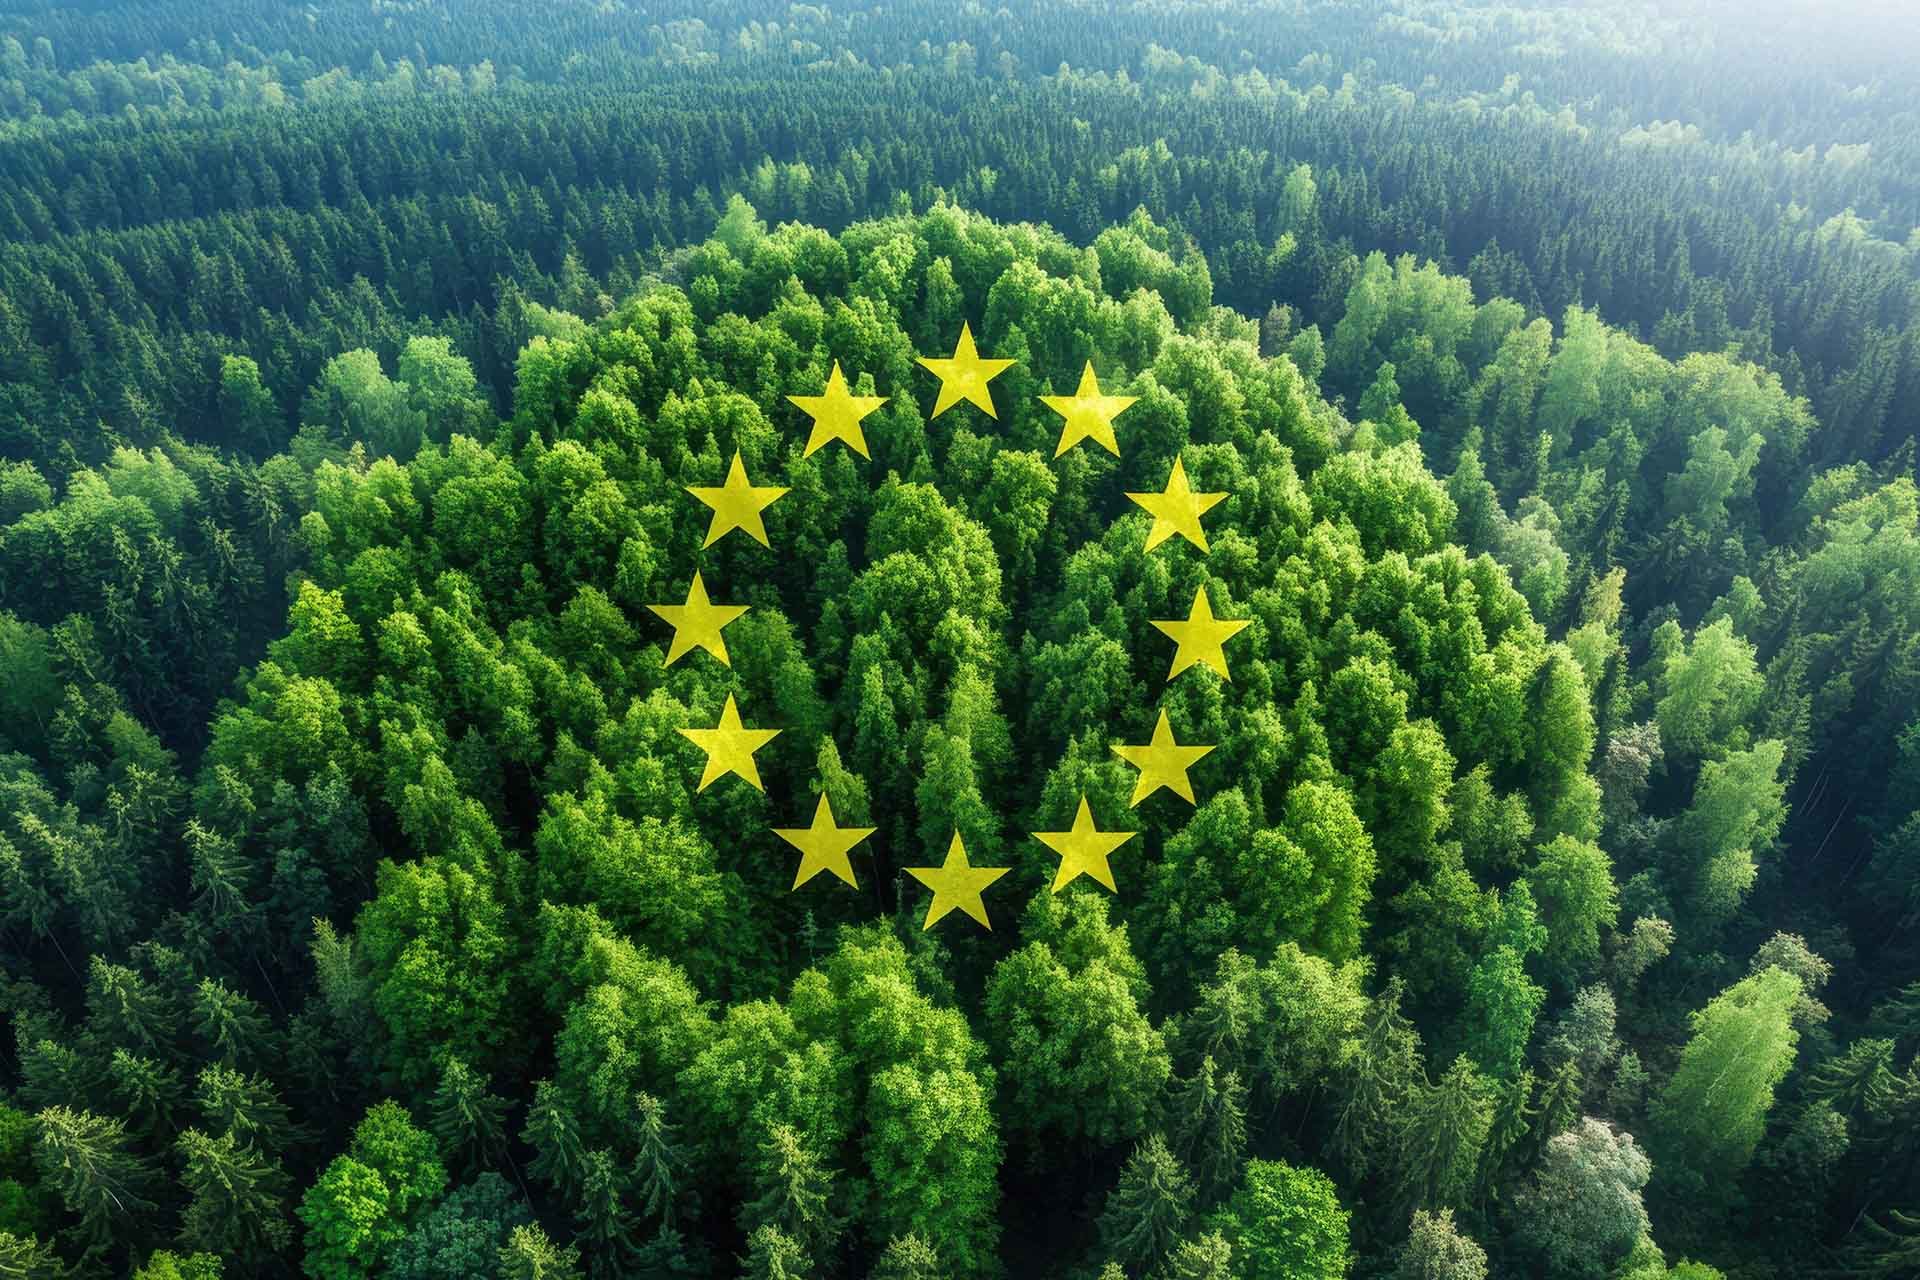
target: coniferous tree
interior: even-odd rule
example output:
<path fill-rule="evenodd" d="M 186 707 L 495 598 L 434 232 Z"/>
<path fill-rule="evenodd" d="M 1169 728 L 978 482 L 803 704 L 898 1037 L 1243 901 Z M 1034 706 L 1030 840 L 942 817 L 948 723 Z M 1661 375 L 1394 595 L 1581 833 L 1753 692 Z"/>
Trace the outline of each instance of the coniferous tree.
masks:
<path fill-rule="evenodd" d="M 124 1126 L 119 1120 L 63 1107 L 48 1107 L 37 1114 L 33 1158 L 41 1180 L 59 1196 L 69 1212 L 77 1216 L 75 1238 L 87 1256 L 98 1257 L 139 1234 L 139 1215 L 153 1211 L 156 1203 L 147 1197 L 154 1184 L 154 1172 L 145 1160 L 129 1150 Z"/>
<path fill-rule="evenodd" d="M 633 1124 L 636 1152 L 633 1163 L 632 1194 L 641 1218 L 671 1226 L 675 1215 L 676 1197 L 681 1186 L 685 1161 L 666 1119 L 663 1103 L 645 1092 L 635 1095 L 633 1110 Z"/>
<path fill-rule="evenodd" d="M 1226 1193 L 1238 1180 L 1245 1157 L 1247 1135 L 1245 1090 L 1236 1071 L 1227 1071 L 1216 1083 L 1213 1058 L 1204 1056 L 1192 1079 L 1179 1086 L 1170 1102 L 1174 1151 L 1194 1172 L 1201 1199 L 1211 1201 Z"/>
<path fill-rule="evenodd" d="M 1437 1083 L 1420 1088 L 1407 1104 L 1396 1153 L 1397 1195 L 1407 1207 L 1451 1208 L 1467 1204 L 1495 1111 L 1492 1090 L 1474 1067 L 1463 1055 Z"/>
<path fill-rule="evenodd" d="M 238 1140 L 231 1129 L 213 1138 L 193 1128 L 181 1133 L 177 1145 L 184 1164 L 182 1180 L 190 1200 L 182 1218 L 181 1239 L 188 1246 L 231 1259 L 258 1261 L 284 1247 L 292 1235 L 285 1204 L 287 1180 L 277 1160 L 270 1161 L 251 1145 Z"/>
<path fill-rule="evenodd" d="M 583 1176 L 585 1151 L 576 1121 L 568 1103 L 550 1081 L 541 1081 L 535 1085 L 534 1099 L 521 1138 L 535 1149 L 535 1157 L 529 1166 L 530 1173 L 554 1187 L 562 1197 L 570 1200 L 576 1195 Z"/>
<path fill-rule="evenodd" d="M 449 1057 L 442 1067 L 441 1080 L 435 1092 L 430 1112 L 430 1127 L 452 1166 L 463 1171 L 477 1171 L 495 1163 L 504 1152 L 506 1102 L 489 1091 L 486 1080 L 458 1057 Z"/>
<path fill-rule="evenodd" d="M 1158 1265 L 1177 1243 L 1193 1207 L 1195 1189 L 1189 1174 L 1157 1131 L 1140 1141 L 1122 1170 L 1119 1182 L 1110 1193 L 1098 1224 L 1102 1240 L 1113 1261 L 1133 1272 L 1144 1272 Z"/>
<path fill-rule="evenodd" d="M 523 1225 L 515 1228 L 499 1252 L 498 1264 L 501 1280 L 583 1280 L 579 1265 L 579 1252 L 573 1245 L 555 1246 L 538 1225 Z"/>
<path fill-rule="evenodd" d="M 1396 977 L 1370 1004 L 1350 1066 L 1347 1070 L 1333 1134 L 1333 1146 L 1347 1166 L 1360 1175 L 1373 1168 L 1403 1122 L 1402 1112 L 1419 1087 L 1420 1064 L 1417 1033 L 1398 1009 L 1404 988 Z"/>
<path fill-rule="evenodd" d="M 771 1126 L 758 1148 L 754 1171 L 755 1196 L 742 1204 L 741 1215 L 744 1223 L 774 1226 L 811 1258 L 829 1257 L 840 1226 L 832 1210 L 833 1176 L 797 1130 L 783 1123 Z"/>
<path fill-rule="evenodd" d="M 617 1276 L 625 1273 L 638 1246 L 636 1236 L 639 1222 L 627 1203 L 627 1178 L 610 1151 L 603 1149 L 586 1150 L 581 1161 L 580 1185 L 573 1214 L 580 1227 L 580 1239 L 589 1262 L 589 1273 L 595 1276 Z"/>

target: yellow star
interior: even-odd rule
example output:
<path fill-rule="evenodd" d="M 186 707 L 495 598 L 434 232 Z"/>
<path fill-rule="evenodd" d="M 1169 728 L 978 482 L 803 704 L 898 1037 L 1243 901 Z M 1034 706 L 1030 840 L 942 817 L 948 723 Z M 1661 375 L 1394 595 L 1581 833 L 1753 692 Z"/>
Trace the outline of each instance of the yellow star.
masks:
<path fill-rule="evenodd" d="M 1108 859 L 1109 855 L 1135 836 L 1136 832 L 1103 832 L 1096 830 L 1087 799 L 1083 793 L 1071 832 L 1033 832 L 1034 837 L 1061 855 L 1062 859 L 1053 882 L 1052 891 L 1057 893 L 1081 874 L 1087 874 L 1110 890 L 1117 892 Z"/>
<path fill-rule="evenodd" d="M 687 491 L 714 510 L 703 548 L 710 546 L 733 529 L 743 530 L 765 547 L 769 545 L 761 514 L 764 509 L 789 492 L 789 488 L 772 486 L 758 487 L 749 484 L 740 452 L 736 449 L 723 487 L 687 487 Z"/>
<path fill-rule="evenodd" d="M 1091 439 L 1117 457 L 1119 453 L 1112 421 L 1138 397 L 1106 395 L 1101 392 L 1091 362 L 1087 360 L 1075 396 L 1040 396 L 1040 401 L 1065 419 L 1055 455 L 1059 457 L 1080 440 Z"/>
<path fill-rule="evenodd" d="M 1149 745 L 1112 745 L 1112 751 L 1141 771 L 1130 801 L 1130 807 L 1137 807 L 1143 800 L 1163 786 L 1192 804 L 1196 802 L 1187 770 L 1214 749 L 1212 745 L 1184 746 L 1175 742 L 1166 711 L 1162 708 Z"/>
<path fill-rule="evenodd" d="M 955 831 L 942 867 L 908 867 L 905 871 L 935 893 L 923 925 L 924 931 L 953 910 L 958 908 L 986 928 L 991 929 L 982 898 L 982 892 L 1006 873 L 1010 868 L 975 868 L 970 866 L 961 836 Z"/>
<path fill-rule="evenodd" d="M 749 611 L 750 606 L 724 606 L 711 603 L 700 572 L 695 570 L 685 603 L 681 605 L 651 604 L 645 606 L 676 629 L 664 665 L 669 666 L 696 646 L 705 649 L 724 665 L 731 666 L 721 633 L 724 627 Z"/>
<path fill-rule="evenodd" d="M 1204 586 L 1197 589 L 1189 617 L 1185 621 L 1169 620 L 1151 620 L 1151 625 L 1177 641 L 1178 646 L 1168 677 L 1169 681 L 1191 666 L 1203 663 L 1218 673 L 1223 680 L 1231 680 L 1222 644 L 1250 624 L 1250 620 L 1215 619 Z"/>
<path fill-rule="evenodd" d="M 837 827 L 826 795 L 821 793 L 810 829 L 773 829 L 774 833 L 802 852 L 803 858 L 792 887 L 795 891 L 821 871 L 830 871 L 851 887 L 858 888 L 848 855 L 850 850 L 874 832 L 875 828 Z"/>
<path fill-rule="evenodd" d="M 757 790 L 764 791 L 752 754 L 777 736 L 780 730 L 747 729 L 742 725 L 733 695 L 729 693 L 718 724 L 714 729 L 680 728 L 680 732 L 707 753 L 707 761 L 697 791 L 703 791 L 715 781 L 729 773 L 738 774 Z"/>
<path fill-rule="evenodd" d="M 887 401 L 885 396 L 855 396 L 850 393 L 838 362 L 834 360 L 824 395 L 785 397 L 813 418 L 812 431 L 802 456 L 809 456 L 830 441 L 838 439 L 865 459 L 870 457 L 860 422 Z"/>
<path fill-rule="evenodd" d="M 1200 516 L 1227 497 L 1227 493 L 1196 493 L 1192 490 L 1181 459 L 1176 456 L 1165 491 L 1158 493 L 1126 493 L 1127 497 L 1154 515 L 1154 520 L 1145 545 L 1149 551 L 1177 533 L 1192 542 L 1203 554 L 1209 550 Z"/>
<path fill-rule="evenodd" d="M 986 359 L 978 355 L 969 325 L 965 321 L 952 358 L 917 357 L 917 362 L 941 378 L 941 385 L 931 418 L 936 418 L 953 405 L 963 400 L 971 402 L 992 418 L 997 418 L 987 383 L 1016 362 L 1010 359 Z"/>

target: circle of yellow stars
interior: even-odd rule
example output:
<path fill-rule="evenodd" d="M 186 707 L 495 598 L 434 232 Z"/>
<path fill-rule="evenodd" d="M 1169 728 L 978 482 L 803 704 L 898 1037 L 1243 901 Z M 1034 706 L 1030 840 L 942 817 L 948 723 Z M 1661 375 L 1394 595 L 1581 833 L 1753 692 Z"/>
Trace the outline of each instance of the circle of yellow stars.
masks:
<path fill-rule="evenodd" d="M 785 396 L 812 420 L 803 458 L 837 441 L 866 460 L 871 457 L 861 423 L 890 397 L 855 393 L 836 359 L 820 394 Z M 1178 742 L 1163 707 L 1148 743 L 1112 745 L 1112 751 L 1138 771 L 1129 808 L 1166 789 L 1190 805 L 1197 803 L 1188 771 L 1216 746 Z M 1070 830 L 1029 833 L 1061 858 L 1050 889 L 1057 894 L 1083 875 L 1117 893 L 1110 857 L 1137 835 L 1135 831 L 1100 829 L 1084 792 Z M 972 866 L 961 833 L 954 831 L 942 865 L 903 868 L 932 893 L 923 930 L 957 910 L 991 930 L 983 894 L 1012 868 Z M 801 854 L 791 890 L 796 891 L 824 872 L 857 889 L 850 853 L 877 829 L 840 825 L 823 790 L 808 827 L 770 829 Z M 732 774 L 765 793 L 753 755 L 782 731 L 746 726 L 730 691 L 715 727 L 678 730 L 706 755 L 697 793 Z M 721 486 L 685 489 L 712 512 L 703 551 L 737 529 L 770 549 L 762 513 L 790 491 L 784 487 L 754 485 L 737 449 Z M 663 665 L 670 665 L 698 648 L 730 667 L 722 630 L 748 612 L 750 606 L 713 603 L 699 570 L 694 571 L 684 602 L 646 605 L 674 630 Z M 1124 495 L 1154 517 L 1144 547 L 1150 551 L 1178 535 L 1204 554 L 1210 551 L 1202 518 L 1229 495 L 1193 491 L 1182 459 L 1176 456 L 1162 491 Z M 969 323 L 963 322 L 952 356 L 916 358 L 940 383 L 930 419 L 964 402 L 997 420 L 990 383 L 1017 362 L 980 355 Z M 1138 398 L 1104 393 L 1089 359 L 1074 394 L 1036 397 L 1062 419 L 1055 459 L 1086 440 L 1119 457 L 1114 420 Z M 1197 589 L 1186 618 L 1149 621 L 1176 644 L 1167 681 L 1193 666 L 1204 666 L 1230 681 L 1225 645 L 1251 621 L 1216 617 L 1205 585 Z"/>

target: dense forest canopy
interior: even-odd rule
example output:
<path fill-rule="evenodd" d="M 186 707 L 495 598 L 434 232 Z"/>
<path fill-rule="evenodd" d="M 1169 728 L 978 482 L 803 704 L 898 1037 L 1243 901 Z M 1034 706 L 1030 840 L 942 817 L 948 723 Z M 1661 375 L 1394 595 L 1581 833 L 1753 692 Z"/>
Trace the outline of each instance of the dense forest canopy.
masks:
<path fill-rule="evenodd" d="M 1920 1272 L 1920 81 L 1920 25 L 1892 5 L 1348 2 L 889 5 L 0 0 L 0 1003 L 0 1277 L 556 1277 L 1743 1280 Z"/>

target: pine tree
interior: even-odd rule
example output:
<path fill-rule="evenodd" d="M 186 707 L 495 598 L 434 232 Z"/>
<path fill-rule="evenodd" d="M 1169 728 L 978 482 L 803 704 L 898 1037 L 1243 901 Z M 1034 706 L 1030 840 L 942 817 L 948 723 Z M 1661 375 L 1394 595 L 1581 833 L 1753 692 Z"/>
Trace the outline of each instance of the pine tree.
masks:
<path fill-rule="evenodd" d="M 487 1079 L 456 1056 L 449 1056 L 443 1065 L 440 1081 L 433 1098 L 429 1115 L 429 1127 L 438 1140 L 452 1168 L 462 1172 L 473 1172 L 495 1165 L 504 1153 L 506 1102 L 489 1091 Z"/>
<path fill-rule="evenodd" d="M 1212 1201 L 1229 1192 L 1238 1181 L 1245 1158 L 1247 1131 L 1245 1115 L 1246 1091 L 1236 1071 L 1229 1071 L 1216 1083 L 1213 1057 L 1204 1056 L 1192 1079 L 1180 1086 L 1172 1100 L 1172 1148 L 1195 1173 L 1202 1201 Z"/>
<path fill-rule="evenodd" d="M 1348 1072 L 1342 1083 L 1342 1097 L 1332 1136 L 1332 1144 L 1337 1155 L 1356 1176 L 1363 1176 L 1376 1163 L 1394 1135 L 1402 1108 L 1417 1089 L 1421 1072 L 1417 1033 L 1399 1009 L 1405 986 L 1396 976 L 1370 1004 Z"/>
<path fill-rule="evenodd" d="M 940 1264 L 937 1250 L 922 1237 L 914 1232 L 892 1239 L 877 1261 L 868 1280 L 947 1280 L 947 1274 Z"/>
<path fill-rule="evenodd" d="M 195 1099 L 213 1131 L 228 1133 L 239 1143 L 252 1146 L 270 1155 L 284 1151 L 297 1134 L 286 1105 L 282 1103 L 271 1081 L 214 1064 L 202 1071 Z"/>
<path fill-rule="evenodd" d="M 1466 1204 L 1492 1121 L 1494 1108 L 1490 1088 L 1473 1064 L 1462 1054 L 1439 1082 L 1418 1090 L 1409 1103 L 1399 1137 L 1396 1177 L 1399 1201 L 1406 1209 L 1456 1207 Z"/>
<path fill-rule="evenodd" d="M 176 1128 L 175 1114 L 186 1101 L 186 1087 L 178 1070 L 159 1061 L 116 1048 L 109 1068 L 112 1095 L 137 1132 L 154 1141 L 170 1140 Z"/>
<path fill-rule="evenodd" d="M 140 1236 L 141 1216 L 157 1206 L 144 1194 L 154 1183 L 153 1169 L 129 1150 L 122 1121 L 56 1105 L 38 1113 L 33 1159 L 43 1184 L 56 1191 L 68 1210 L 79 1217 L 76 1238 L 88 1254 L 99 1254 Z"/>
<path fill-rule="evenodd" d="M 1159 1133 L 1151 1133 L 1136 1146 L 1107 1201 L 1099 1222 L 1100 1236 L 1112 1259 L 1132 1271 L 1145 1271 L 1157 1265 L 1176 1244 L 1193 1207 L 1194 1187 L 1190 1176 Z"/>
<path fill-rule="evenodd" d="M 536 1083 L 534 1101 L 522 1132 L 522 1139 L 535 1149 L 536 1155 L 528 1167 L 534 1176 L 548 1183 L 566 1200 L 572 1200 L 579 1188 L 583 1170 L 583 1147 L 577 1122 L 568 1104 L 551 1080 Z"/>
<path fill-rule="evenodd" d="M 772 1225 L 798 1244 L 809 1257 L 826 1258 L 841 1227 L 829 1208 L 834 1177 L 791 1125 L 774 1124 L 760 1145 L 754 1175 L 755 1196 L 740 1209 L 743 1224 Z"/>
<path fill-rule="evenodd" d="M 1535 1112 L 1531 1104 L 1535 1083 L 1531 1070 L 1523 1070 L 1509 1080 L 1497 1082 L 1493 1115 L 1479 1166 L 1476 1199 L 1483 1203 L 1495 1195 L 1513 1155 L 1530 1132 Z"/>
<path fill-rule="evenodd" d="M 0 1230 L 0 1276 L 10 1280 L 67 1280 L 73 1273 L 52 1248 L 33 1237 L 22 1237 Z"/>
<path fill-rule="evenodd" d="M 162 989 L 131 968 L 108 963 L 96 954 L 89 959 L 87 998 L 89 1030 L 109 1044 L 141 1054 L 160 1056 L 170 1050 L 178 1016 Z"/>
<path fill-rule="evenodd" d="M 1580 1116 L 1584 1085 L 1576 1062 L 1569 1060 L 1560 1064 L 1542 1087 L 1533 1130 L 1533 1149 L 1536 1157 L 1553 1137 L 1572 1128 Z"/>
<path fill-rule="evenodd" d="M 256 1002 L 243 994 L 232 990 L 218 980 L 208 978 L 199 982 L 192 1010 L 192 1024 L 197 1035 L 209 1046 L 211 1053 L 223 1065 L 231 1067 L 242 1059 L 256 1064 L 271 1059 L 272 1025 Z"/>
<path fill-rule="evenodd" d="M 292 1237 L 284 1202 L 288 1184 L 277 1160 L 269 1161 L 250 1145 L 238 1142 L 230 1130 L 213 1139 L 193 1128 L 183 1131 L 176 1144 L 183 1160 L 182 1180 L 190 1199 L 182 1220 L 181 1239 L 186 1245 L 225 1257 L 257 1261 L 286 1247 Z"/>
<path fill-rule="evenodd" d="M 499 1280 L 583 1280 L 579 1265 L 579 1250 L 572 1245 L 556 1247 L 537 1224 L 517 1226 L 499 1252 Z"/>
<path fill-rule="evenodd" d="M 586 1248 L 591 1274 L 599 1278 L 625 1274 L 637 1246 L 635 1235 L 639 1222 L 626 1203 L 626 1179 L 611 1152 L 600 1148 L 587 1151 L 581 1161 L 580 1188 L 574 1215 L 580 1226 L 580 1239 Z"/>
<path fill-rule="evenodd" d="M 633 1164 L 632 1189 L 642 1219 L 672 1226 L 675 1211 L 675 1202 L 685 1161 L 673 1139 L 672 1127 L 666 1121 L 663 1104 L 652 1095 L 642 1092 L 635 1095 L 632 1123 L 636 1153 Z"/>
<path fill-rule="evenodd" d="M 1850 1119 L 1863 1113 L 1871 1099 L 1886 1088 L 1893 1056 L 1893 1042 L 1889 1039 L 1869 1039 L 1856 1040 L 1847 1049 L 1824 1062 L 1806 1077 L 1803 1087 L 1808 1100 L 1829 1102 L 1838 1114 Z"/>
<path fill-rule="evenodd" d="M 748 1253 L 743 1259 L 743 1280 L 807 1280 L 812 1271 L 812 1264 L 800 1244 L 771 1225 L 762 1225 L 754 1230 L 748 1238 Z"/>

